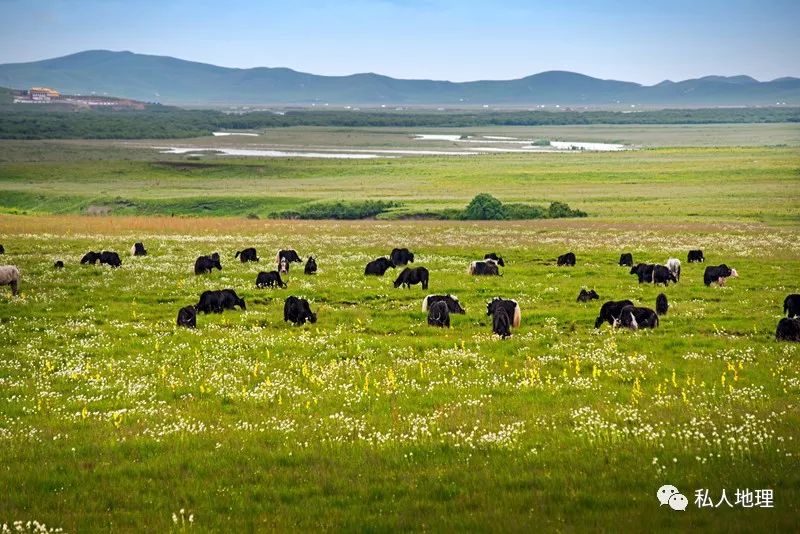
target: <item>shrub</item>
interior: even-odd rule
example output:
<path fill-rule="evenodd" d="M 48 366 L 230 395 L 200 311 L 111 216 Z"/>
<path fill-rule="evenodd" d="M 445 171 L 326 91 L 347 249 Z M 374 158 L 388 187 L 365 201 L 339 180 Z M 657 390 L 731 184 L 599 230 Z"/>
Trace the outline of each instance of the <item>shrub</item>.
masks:
<path fill-rule="evenodd" d="M 475 196 L 465 209 L 463 213 L 463 218 L 467 220 L 499 220 L 507 218 L 502 202 L 490 195 L 484 193 Z"/>
<path fill-rule="evenodd" d="M 309 219 L 328 219 L 353 220 L 371 218 L 392 208 L 400 206 L 398 202 L 380 201 L 368 201 L 352 202 L 337 201 L 333 202 L 322 202 L 305 205 L 295 210 L 290 210 L 274 214 L 273 217 L 278 218 Z"/>

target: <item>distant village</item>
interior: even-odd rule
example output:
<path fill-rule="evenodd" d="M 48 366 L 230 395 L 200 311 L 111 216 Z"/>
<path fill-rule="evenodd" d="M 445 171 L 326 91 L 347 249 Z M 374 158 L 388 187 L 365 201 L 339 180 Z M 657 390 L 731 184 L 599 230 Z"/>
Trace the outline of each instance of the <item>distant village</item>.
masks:
<path fill-rule="evenodd" d="M 13 104 L 53 105 L 57 104 L 80 108 L 92 108 L 99 107 L 115 109 L 126 109 L 143 110 L 147 106 L 143 102 L 127 99 L 94 95 L 67 95 L 48 87 L 31 87 L 30 89 L 14 91 Z"/>

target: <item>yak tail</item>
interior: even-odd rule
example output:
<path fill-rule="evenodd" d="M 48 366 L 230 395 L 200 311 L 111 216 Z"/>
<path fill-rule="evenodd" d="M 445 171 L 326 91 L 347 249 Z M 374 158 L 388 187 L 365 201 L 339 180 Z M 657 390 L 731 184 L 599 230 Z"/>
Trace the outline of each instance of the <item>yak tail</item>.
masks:
<path fill-rule="evenodd" d="M 422 302 L 422 310 L 423 312 L 427 311 L 428 307 L 428 298 L 431 296 L 429 295 L 424 298 Z"/>
<path fill-rule="evenodd" d="M 136 251 L 136 247 L 135 244 L 131 247 L 130 252 L 131 250 L 131 255 L 134 256 Z"/>
<path fill-rule="evenodd" d="M 516 329 L 520 326 L 521 322 L 521 310 L 519 304 L 515 305 L 513 320 L 513 325 Z"/>
<path fill-rule="evenodd" d="M 280 252 L 278 252 L 277 254 L 276 252 L 275 263 L 278 264 L 280 263 Z"/>

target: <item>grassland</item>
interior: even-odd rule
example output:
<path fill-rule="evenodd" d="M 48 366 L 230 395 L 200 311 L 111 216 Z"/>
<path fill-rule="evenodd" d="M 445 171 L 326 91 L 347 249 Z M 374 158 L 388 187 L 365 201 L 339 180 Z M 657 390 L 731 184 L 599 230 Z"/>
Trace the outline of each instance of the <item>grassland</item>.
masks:
<path fill-rule="evenodd" d="M 21 297 L 0 289 L 0 523 L 33 519 L 72 532 L 105 531 L 399 530 L 596 531 L 795 531 L 800 510 L 800 347 L 773 340 L 785 294 L 799 292 L 798 150 L 790 147 L 664 148 L 612 154 L 554 154 L 376 160 L 226 160 L 155 156 L 138 145 L 58 143 L 0 145 L 0 241 L 7 250 L 0 262 L 18 265 L 23 274 Z M 564 201 L 591 214 L 588 219 L 490 223 L 410 221 L 325 222 L 249 220 L 241 215 L 322 199 L 394 198 L 416 208 L 464 205 L 475 192 L 490 192 L 505 201 Z M 701 266 L 684 264 L 680 283 L 664 289 L 640 284 L 615 262 L 623 250 L 639 261 L 662 262 L 702 247 L 710 264 L 728 263 L 741 274 L 725 287 L 704 287 Z M 672 308 L 653 332 L 592 328 L 600 303 L 575 303 L 580 287 L 594 287 L 604 300 L 628 298 L 652 308 L 658 292 L 666 292 Z M 430 291 L 393 289 L 393 270 L 384 278 L 363 277 L 363 264 L 397 246 L 409 246 L 431 273 Z M 247 310 L 199 317 L 196 332 L 173 326 L 178 307 L 195 302 L 202 290 L 232 287 L 247 301 Z M 317 258 L 321 272 L 311 277 L 293 268 L 286 289 L 260 290 L 254 287 L 257 271 L 270 269 L 275 250 L 290 247 Z M 457 294 L 468 311 L 447 330 L 428 328 L 419 302 L 428 292 Z M 493 337 L 484 302 L 495 295 L 518 299 L 523 311 L 522 325 L 508 341 Z M 696 508 L 695 490 L 708 489 L 716 504 L 724 488 L 733 505 L 736 489 L 773 489 L 774 508 Z M 294 327 L 282 322 L 282 300 L 289 295 L 306 296 L 319 316 L 318 324 Z M 499 278 L 468 277 L 467 262 L 489 251 L 499 251 L 509 263 Z M 81 255 L 92 248 L 123 252 L 120 269 L 78 265 Z M 686 513 L 657 506 L 656 489 L 674 483 L 691 501 Z M 225 268 L 205 277 L 191 273 L 195 257 L 219 250 Z M 120 198 L 115 217 L 86 217 L 80 210 Z M 245 246 L 257 246 L 263 262 L 243 265 L 232 257 Z M 579 256 L 576 268 L 556 268 L 553 259 L 570 249 Z M 132 259 L 125 252 L 141 239 L 151 255 Z M 197 202 L 212 202 L 211 217 L 198 217 Z M 51 269 L 57 258 L 67 263 L 63 272 Z"/>

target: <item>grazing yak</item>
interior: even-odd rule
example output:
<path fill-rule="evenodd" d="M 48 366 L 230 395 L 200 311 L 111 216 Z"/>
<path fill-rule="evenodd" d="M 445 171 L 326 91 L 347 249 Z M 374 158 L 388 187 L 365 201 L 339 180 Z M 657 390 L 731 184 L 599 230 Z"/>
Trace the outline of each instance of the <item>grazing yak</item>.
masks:
<path fill-rule="evenodd" d="M 311 323 L 317 323 L 317 315 L 311 312 L 309 304 L 306 299 L 298 298 L 294 296 L 290 296 L 285 300 L 284 309 L 284 321 L 290 321 L 297 325 L 303 325 L 307 320 Z"/>
<path fill-rule="evenodd" d="M 246 310 L 246 305 L 244 300 L 239 297 L 233 289 L 224 289 L 213 291 L 204 291 L 201 295 L 200 299 L 196 307 L 197 311 L 201 311 L 206 314 L 211 312 L 220 313 L 226 309 L 233 310 L 238 305 L 242 310 Z"/>
<path fill-rule="evenodd" d="M 147 252 L 144 247 L 143 243 L 139 242 L 136 242 L 131 248 L 131 255 L 134 256 L 147 256 Z"/>
<path fill-rule="evenodd" d="M 667 268 L 671 271 L 675 278 L 676 282 L 680 280 L 681 268 L 681 263 L 679 259 L 675 258 L 669 258 L 665 264 Z"/>
<path fill-rule="evenodd" d="M 222 269 L 218 254 L 216 259 L 214 259 L 214 255 L 210 256 L 202 256 L 198 257 L 195 263 L 194 270 L 195 274 L 198 275 L 206 273 L 210 273 L 215 268 L 221 271 Z"/>
<path fill-rule="evenodd" d="M 653 278 L 653 272 L 656 266 L 653 264 L 646 264 L 640 263 L 630 268 L 630 274 L 637 275 L 639 283 L 648 283 L 652 282 Z"/>
<path fill-rule="evenodd" d="M 64 268 L 64 264 L 62 260 L 58 260 L 54 262 L 54 269 L 62 269 Z"/>
<path fill-rule="evenodd" d="M 666 287 L 671 280 L 674 284 L 678 282 L 678 280 L 673 272 L 666 266 L 658 265 L 654 265 L 652 273 L 652 283 L 657 285 L 663 283 Z"/>
<path fill-rule="evenodd" d="M 576 258 L 575 253 L 569 252 L 562 255 L 557 258 L 557 266 L 576 266 Z"/>
<path fill-rule="evenodd" d="M 100 253 L 99 260 L 101 264 L 105 264 L 109 265 L 114 268 L 120 267 L 122 263 L 118 253 L 111 251 L 104 251 Z"/>
<path fill-rule="evenodd" d="M 664 293 L 660 293 L 656 299 L 656 311 L 658 315 L 665 315 L 669 308 L 669 304 L 666 296 Z"/>
<path fill-rule="evenodd" d="M 271 287 L 279 287 L 286 288 L 287 284 L 281 279 L 280 275 L 277 271 L 273 271 L 267 272 L 261 271 L 257 276 L 256 283 L 256 287 L 260 288 Z"/>
<path fill-rule="evenodd" d="M 709 287 L 712 283 L 716 283 L 722 287 L 728 277 L 738 277 L 737 269 L 729 268 L 725 263 L 718 266 L 707 266 L 704 272 L 704 284 Z"/>
<path fill-rule="evenodd" d="M 521 323 L 521 309 L 516 300 L 508 299 L 504 299 L 499 297 L 495 297 L 491 301 L 487 302 L 487 315 L 493 315 L 495 310 L 499 307 L 503 308 L 510 319 L 512 327 L 518 328 Z"/>
<path fill-rule="evenodd" d="M 196 319 L 197 311 L 194 305 L 190 305 L 184 307 L 179 310 L 177 317 L 177 326 L 181 327 L 192 328 L 196 328 Z"/>
<path fill-rule="evenodd" d="M 631 253 L 623 253 L 620 257 L 619 262 L 619 266 L 623 266 L 632 267 L 633 265 L 633 258 Z"/>
<path fill-rule="evenodd" d="M 275 260 L 276 264 L 280 264 L 281 260 L 285 259 L 287 263 L 295 262 L 298 263 L 302 263 L 303 261 L 299 256 L 296 251 L 292 249 L 286 250 L 280 250 L 276 255 Z"/>
<path fill-rule="evenodd" d="M 783 310 L 787 317 L 791 318 L 800 316 L 800 294 L 790 294 L 785 298 L 783 306 Z"/>
<path fill-rule="evenodd" d="M 16 266 L 10 265 L 6 265 L 4 266 L 0 266 L 0 286 L 7 285 L 11 286 L 12 295 L 15 296 L 19 293 L 19 285 L 21 277 L 19 270 Z"/>
<path fill-rule="evenodd" d="M 391 260 L 384 257 L 381 257 L 369 262 L 366 266 L 364 274 L 369 275 L 383 276 L 388 269 L 389 268 L 395 268 L 395 264 Z"/>
<path fill-rule="evenodd" d="M 237 251 L 234 258 L 239 258 L 242 263 L 251 262 L 259 262 L 260 260 L 257 255 L 256 249 L 252 246 L 241 251 Z"/>
<path fill-rule="evenodd" d="M 278 271 L 282 274 L 288 274 L 289 270 L 289 263 L 286 258 L 281 258 L 278 265 Z"/>
<path fill-rule="evenodd" d="M 687 259 L 688 263 L 703 262 L 705 261 L 704 255 L 702 250 L 689 250 Z"/>
<path fill-rule="evenodd" d="M 607 301 L 602 305 L 598 316 L 595 322 L 595 328 L 599 328 L 604 322 L 613 325 L 620 315 L 621 310 L 625 307 L 634 305 L 631 300 L 621 300 L 619 301 Z"/>
<path fill-rule="evenodd" d="M 450 314 L 447 302 L 443 301 L 437 301 L 432 303 L 429 309 L 427 319 L 428 325 L 432 326 L 445 327 L 450 328 Z"/>
<path fill-rule="evenodd" d="M 397 288 L 402 286 L 409 288 L 413 285 L 420 283 L 422 284 L 422 289 L 428 289 L 429 277 L 429 271 L 424 267 L 417 267 L 415 268 L 405 268 L 394 282 L 394 287 Z"/>
<path fill-rule="evenodd" d="M 313 256 L 309 256 L 304 268 L 304 274 L 308 275 L 317 273 L 317 264 L 315 259 Z"/>
<path fill-rule="evenodd" d="M 775 336 L 777 341 L 785 341 L 800 342 L 800 319 L 794 318 L 782 318 L 778 323 Z"/>
<path fill-rule="evenodd" d="M 80 261 L 81 264 L 90 264 L 94 265 L 100 258 L 101 253 L 90 251 L 85 254 Z"/>
<path fill-rule="evenodd" d="M 472 261 L 468 269 L 468 274 L 473 275 L 489 275 L 500 276 L 498 267 L 498 263 L 491 259 L 483 261 Z"/>
<path fill-rule="evenodd" d="M 595 299 L 599 299 L 599 296 L 594 289 L 588 290 L 582 288 L 577 298 L 577 302 L 587 302 Z"/>
<path fill-rule="evenodd" d="M 505 267 L 505 264 L 503 258 L 497 255 L 497 254 L 493 252 L 491 253 L 485 254 L 484 259 L 485 260 L 492 260 L 496 262 L 499 266 Z"/>
<path fill-rule="evenodd" d="M 466 310 L 461 305 L 457 297 L 453 295 L 427 295 L 422 301 L 422 310 L 423 312 L 427 311 L 430 306 L 437 302 L 445 302 L 450 313 L 465 314 Z"/>
<path fill-rule="evenodd" d="M 406 248 L 396 248 L 391 251 L 390 258 L 392 262 L 395 266 L 401 266 L 406 265 L 409 263 L 414 263 L 414 254 Z"/>
<path fill-rule="evenodd" d="M 621 308 L 619 317 L 614 322 L 614 326 L 619 327 L 625 327 L 634 330 L 641 328 L 655 328 L 660 324 L 656 312 L 651 309 L 643 307 L 638 307 L 631 305 Z"/>

